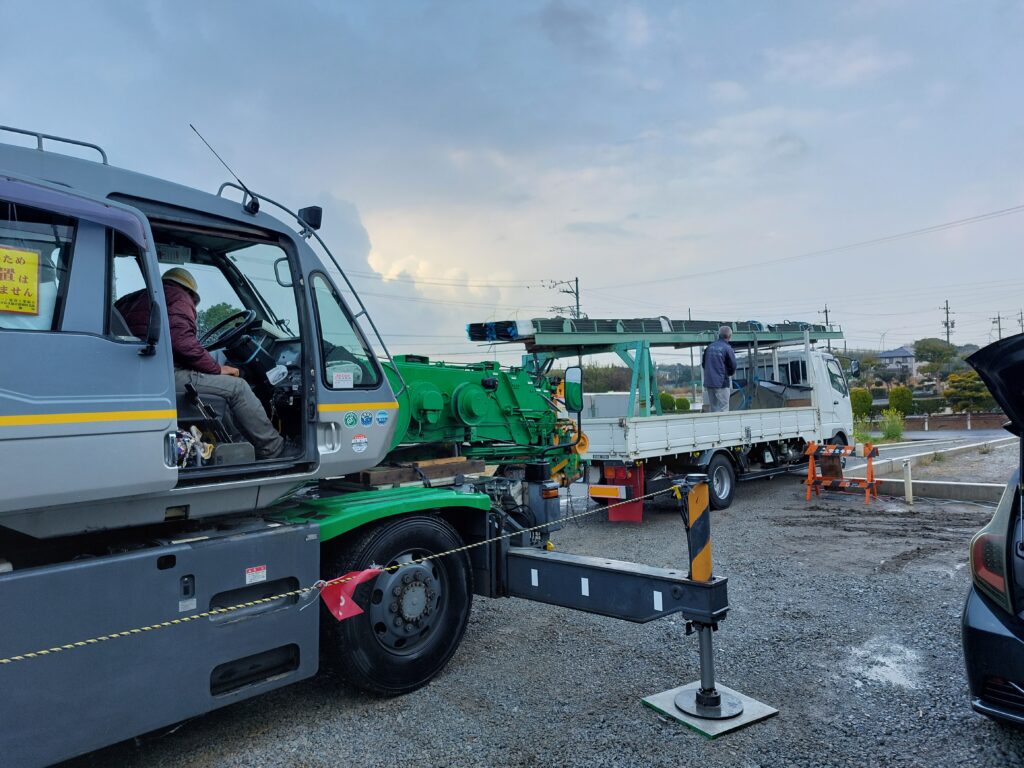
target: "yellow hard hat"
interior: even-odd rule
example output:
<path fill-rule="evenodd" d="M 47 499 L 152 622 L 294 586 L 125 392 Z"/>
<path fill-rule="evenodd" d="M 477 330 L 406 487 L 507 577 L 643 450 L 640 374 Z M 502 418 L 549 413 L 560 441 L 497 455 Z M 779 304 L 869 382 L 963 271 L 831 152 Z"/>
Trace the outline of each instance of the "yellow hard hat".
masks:
<path fill-rule="evenodd" d="M 197 282 L 191 273 L 186 269 L 179 267 L 173 267 L 163 273 L 162 280 L 173 282 L 185 288 L 195 295 L 197 303 L 199 300 L 199 296 Z"/>

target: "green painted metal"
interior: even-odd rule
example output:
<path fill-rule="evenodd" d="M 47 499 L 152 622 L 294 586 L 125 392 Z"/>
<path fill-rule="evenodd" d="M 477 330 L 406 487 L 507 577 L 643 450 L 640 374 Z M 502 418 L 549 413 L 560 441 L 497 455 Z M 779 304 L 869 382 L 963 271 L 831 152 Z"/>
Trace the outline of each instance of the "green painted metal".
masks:
<path fill-rule="evenodd" d="M 394 368 L 386 364 L 385 369 L 393 385 L 398 381 L 397 370 L 409 388 L 398 396 L 399 412 L 392 450 L 401 446 L 451 444 L 459 445 L 462 455 L 499 461 L 522 460 L 542 456 L 565 428 L 560 424 L 550 385 L 544 377 L 536 378 L 523 368 L 503 368 L 493 361 L 470 364 L 455 364 L 433 361 L 421 356 L 401 355 L 395 357 Z"/>
<path fill-rule="evenodd" d="M 474 513 L 487 512 L 491 506 L 490 497 L 481 493 L 466 494 L 443 488 L 401 487 L 401 488 L 354 492 L 323 498 L 306 500 L 295 506 L 281 512 L 277 519 L 290 524 L 317 522 L 319 526 L 321 541 L 327 541 L 360 527 L 392 516 L 448 509 L 462 509 Z"/>
<path fill-rule="evenodd" d="M 756 343 L 762 347 L 803 342 L 805 330 L 813 342 L 843 338 L 843 331 L 835 326 L 793 322 L 774 324 L 753 322 L 690 320 L 671 320 L 667 318 L 603 319 L 536 318 L 531 321 L 534 329 L 534 335 L 517 338 L 512 343 L 523 343 L 531 353 L 539 352 L 555 358 L 615 351 L 617 345 L 647 342 L 653 347 L 685 348 L 710 344 L 717 338 L 720 325 L 729 325 L 733 330 L 732 342 L 738 346 Z"/>

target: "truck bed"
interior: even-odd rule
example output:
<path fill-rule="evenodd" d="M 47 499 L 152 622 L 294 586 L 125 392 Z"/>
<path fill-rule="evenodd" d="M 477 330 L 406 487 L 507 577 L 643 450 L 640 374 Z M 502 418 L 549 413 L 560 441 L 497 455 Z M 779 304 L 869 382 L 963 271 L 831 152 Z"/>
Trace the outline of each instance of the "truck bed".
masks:
<path fill-rule="evenodd" d="M 822 440 L 820 420 L 815 407 L 787 407 L 720 413 L 671 414 L 659 416 L 608 418 L 583 418 L 583 429 L 589 440 L 586 459 L 629 461 L 768 441 L 801 438 L 809 442 Z"/>

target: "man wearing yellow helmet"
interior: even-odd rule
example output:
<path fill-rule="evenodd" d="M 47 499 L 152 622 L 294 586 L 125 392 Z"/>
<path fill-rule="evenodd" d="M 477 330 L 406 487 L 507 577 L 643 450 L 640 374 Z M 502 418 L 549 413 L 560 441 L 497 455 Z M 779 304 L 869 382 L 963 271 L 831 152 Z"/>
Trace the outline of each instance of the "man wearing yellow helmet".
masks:
<path fill-rule="evenodd" d="M 217 395 L 227 402 L 236 425 L 253 445 L 258 459 L 279 458 L 284 448 L 284 440 L 270 422 L 262 405 L 247 383 L 239 377 L 239 370 L 232 366 L 219 364 L 200 343 L 198 337 L 197 306 L 200 300 L 197 282 L 189 271 L 179 266 L 166 270 L 162 277 L 175 369 L 176 390 L 183 392 L 187 383 L 193 383 L 200 395 Z M 148 291 L 142 290 L 123 296 L 115 305 L 133 334 L 144 338 L 147 332 L 150 308 Z"/>

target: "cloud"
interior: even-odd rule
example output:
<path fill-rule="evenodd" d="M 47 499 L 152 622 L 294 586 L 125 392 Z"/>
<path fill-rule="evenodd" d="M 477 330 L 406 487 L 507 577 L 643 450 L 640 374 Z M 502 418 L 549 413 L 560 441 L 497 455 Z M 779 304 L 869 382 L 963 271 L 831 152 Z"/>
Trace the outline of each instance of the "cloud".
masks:
<path fill-rule="evenodd" d="M 726 81 L 718 81 L 710 83 L 708 87 L 712 100 L 721 104 L 726 104 L 730 105 L 745 101 L 748 97 L 748 91 L 739 82 L 728 80 Z"/>
<path fill-rule="evenodd" d="M 769 81 L 782 83 L 805 84 L 827 88 L 839 88 L 859 85 L 906 66 L 911 61 L 907 54 L 900 52 L 883 52 L 873 40 L 860 39 L 846 44 L 841 44 L 813 41 L 786 48 L 772 48 L 764 52 L 768 67 L 766 76 Z"/>
<path fill-rule="evenodd" d="M 824 115 L 820 111 L 792 109 L 776 106 L 737 113 L 721 118 L 708 127 L 688 134 L 684 138 L 698 153 L 696 159 L 705 173 L 715 177 L 733 177 L 757 172 L 770 164 L 790 163 L 799 159 L 808 153 L 809 145 L 803 134 L 823 122 Z"/>
<path fill-rule="evenodd" d="M 565 0 L 553 0 L 546 4 L 539 14 L 539 20 L 542 28 L 552 42 L 557 46 L 590 56 L 604 54 L 609 50 L 608 40 L 605 36 L 604 19 L 588 8 L 571 4 Z"/>
<path fill-rule="evenodd" d="M 610 236 L 624 238 L 633 238 L 638 235 L 617 223 L 612 221 L 574 221 L 565 226 L 565 231 L 575 234 L 587 235 L 601 237 L 605 237 Z"/>

